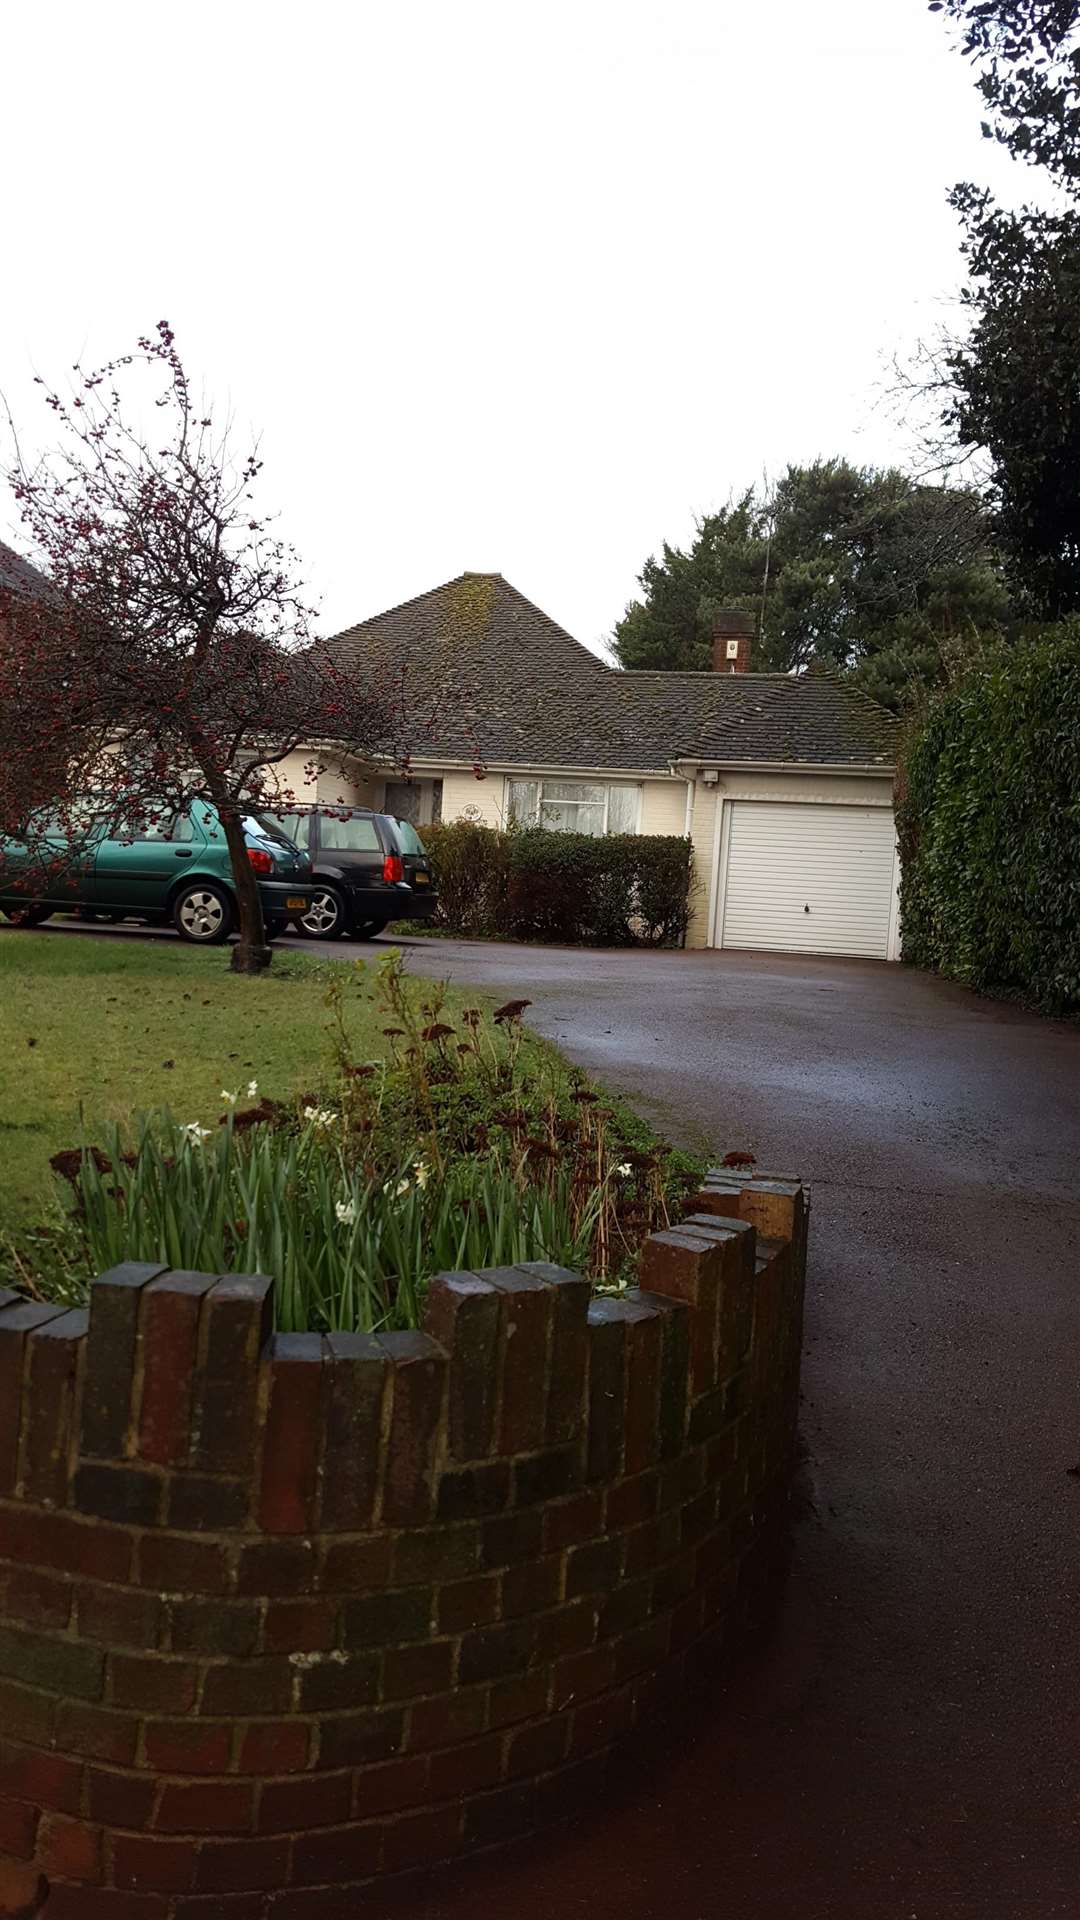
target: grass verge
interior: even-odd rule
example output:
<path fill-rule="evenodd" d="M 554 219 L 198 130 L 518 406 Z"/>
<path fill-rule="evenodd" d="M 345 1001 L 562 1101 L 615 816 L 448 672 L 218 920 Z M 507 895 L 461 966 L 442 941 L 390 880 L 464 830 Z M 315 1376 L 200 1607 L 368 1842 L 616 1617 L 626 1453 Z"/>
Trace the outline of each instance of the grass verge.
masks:
<path fill-rule="evenodd" d="M 0 1228 L 17 1229 L 36 1224 L 54 1197 L 48 1158 L 143 1110 L 167 1104 L 180 1120 L 216 1124 L 222 1112 L 221 1094 L 256 1078 L 264 1095 L 285 1102 L 324 1077 L 331 1060 L 325 991 L 333 975 L 352 971 L 353 961 L 327 961 L 292 952 L 278 954 L 269 972 L 255 980 L 232 975 L 221 950 L 203 951 L 169 942 L 3 929 L 0 933 Z M 346 1015 L 355 1056 L 380 1059 L 388 1050 L 374 1006 L 353 996 Z M 454 1007 L 482 996 L 451 991 L 447 998 Z"/>

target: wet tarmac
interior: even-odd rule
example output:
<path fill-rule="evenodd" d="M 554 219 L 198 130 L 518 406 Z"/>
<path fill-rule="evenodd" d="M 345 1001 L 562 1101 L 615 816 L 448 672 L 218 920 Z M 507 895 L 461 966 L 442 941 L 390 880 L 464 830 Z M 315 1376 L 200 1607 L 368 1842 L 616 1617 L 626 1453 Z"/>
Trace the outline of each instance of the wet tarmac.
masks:
<path fill-rule="evenodd" d="M 1080 1909 L 1080 1480 L 1066 1471 L 1080 1460 L 1080 1034 L 895 966 L 769 956 L 586 954 L 427 942 L 411 948 L 412 967 L 533 998 L 528 1019 L 682 1140 L 752 1150 L 764 1165 L 801 1172 L 815 1185 L 802 1418 L 814 1502 L 798 1526 L 793 1572 L 778 1628 L 675 1754 L 644 1766 L 614 1809 L 590 1804 L 575 1827 L 466 1866 L 409 1901 L 422 1919 L 655 1920 L 1076 1920 Z"/>

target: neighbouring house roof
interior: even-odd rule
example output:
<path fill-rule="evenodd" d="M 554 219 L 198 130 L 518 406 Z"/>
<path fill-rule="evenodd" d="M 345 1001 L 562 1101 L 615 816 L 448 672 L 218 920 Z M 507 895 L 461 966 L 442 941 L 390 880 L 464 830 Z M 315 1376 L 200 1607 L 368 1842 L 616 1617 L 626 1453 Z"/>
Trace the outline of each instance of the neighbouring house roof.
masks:
<path fill-rule="evenodd" d="M 21 596 L 32 597 L 49 590 L 47 581 L 42 573 L 0 540 L 0 592 L 16 593 Z"/>
<path fill-rule="evenodd" d="M 868 767 L 892 770 L 899 726 L 893 715 L 831 673 L 816 669 L 798 677 L 775 673 L 756 674 L 626 672 L 606 665 L 498 574 L 466 573 L 406 603 L 359 623 L 327 642 L 338 662 L 376 676 L 402 698 L 408 747 L 415 760 L 667 772 L 676 761 Z"/>

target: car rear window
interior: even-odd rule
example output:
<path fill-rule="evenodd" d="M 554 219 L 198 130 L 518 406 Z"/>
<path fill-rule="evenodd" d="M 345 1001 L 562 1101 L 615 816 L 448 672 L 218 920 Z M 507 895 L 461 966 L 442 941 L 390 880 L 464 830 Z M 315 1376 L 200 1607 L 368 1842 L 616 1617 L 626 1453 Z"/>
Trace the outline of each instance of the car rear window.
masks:
<path fill-rule="evenodd" d="M 253 814 L 244 817 L 242 824 L 245 834 L 257 838 L 262 838 L 285 847 L 291 852 L 295 852 L 295 843 L 284 830 L 269 817 L 261 814 Z"/>
<path fill-rule="evenodd" d="M 402 852 L 409 855 L 424 855 L 426 851 L 423 843 L 412 824 L 405 820 L 395 818 L 394 823 Z"/>
<path fill-rule="evenodd" d="M 374 819 L 369 815 L 352 815 L 340 817 L 324 812 L 320 818 L 319 834 L 320 846 L 323 851 L 372 852 L 382 853 L 382 849 Z"/>

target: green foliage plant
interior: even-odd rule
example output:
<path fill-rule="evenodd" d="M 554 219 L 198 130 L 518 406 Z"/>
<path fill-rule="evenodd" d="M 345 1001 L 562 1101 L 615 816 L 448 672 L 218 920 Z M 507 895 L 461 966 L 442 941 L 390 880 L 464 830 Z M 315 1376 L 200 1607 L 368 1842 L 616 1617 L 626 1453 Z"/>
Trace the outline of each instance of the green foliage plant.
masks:
<path fill-rule="evenodd" d="M 603 946 L 678 946 L 685 940 L 694 884 L 691 842 L 680 836 L 612 835 L 601 837 L 536 828 L 497 829 L 463 820 L 425 829 L 425 843 L 435 866 L 439 888 L 439 924 L 456 934 Z"/>
<path fill-rule="evenodd" d="M 901 902 L 904 958 L 988 993 L 1019 997 L 1055 1015 L 1080 1015 L 1080 620 L 1006 649 L 934 701 L 909 743 L 899 785 L 897 817 L 903 863 Z"/>

